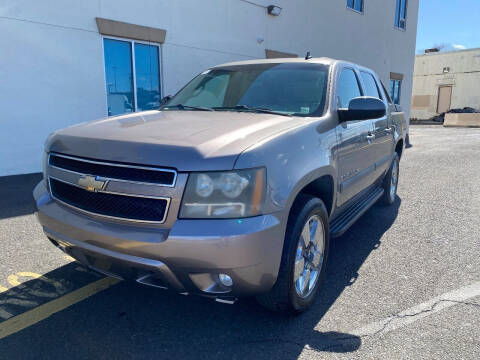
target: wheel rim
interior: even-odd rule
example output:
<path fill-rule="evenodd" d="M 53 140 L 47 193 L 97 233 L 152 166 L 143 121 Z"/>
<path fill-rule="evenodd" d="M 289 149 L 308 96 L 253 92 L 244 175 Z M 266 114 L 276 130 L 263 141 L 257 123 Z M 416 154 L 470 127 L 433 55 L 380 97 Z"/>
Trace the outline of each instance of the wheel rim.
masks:
<path fill-rule="evenodd" d="M 395 199 L 397 189 L 398 179 L 398 161 L 395 159 L 393 163 L 391 177 L 390 193 L 390 197 L 392 201 Z"/>
<path fill-rule="evenodd" d="M 294 285 L 298 296 L 304 298 L 309 296 L 314 289 L 319 277 L 322 267 L 324 259 L 325 237 L 325 233 L 323 223 L 318 215 L 312 215 L 305 224 L 299 238 L 296 252 L 294 272 Z"/>

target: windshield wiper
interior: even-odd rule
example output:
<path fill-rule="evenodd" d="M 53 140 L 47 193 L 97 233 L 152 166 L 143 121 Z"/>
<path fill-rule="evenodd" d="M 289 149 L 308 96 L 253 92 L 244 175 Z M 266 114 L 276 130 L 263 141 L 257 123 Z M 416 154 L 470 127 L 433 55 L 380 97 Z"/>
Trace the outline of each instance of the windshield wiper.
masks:
<path fill-rule="evenodd" d="M 213 111 L 213 109 L 211 108 L 195 106 L 192 106 L 180 104 L 175 104 L 177 105 L 165 106 L 160 109 L 170 109 L 189 110 L 208 111 Z"/>
<path fill-rule="evenodd" d="M 217 110 L 221 111 L 222 110 L 236 110 L 253 112 L 260 113 L 272 114 L 284 116 L 291 116 L 291 114 L 285 113 L 264 108 L 249 107 L 245 105 L 235 105 L 237 106 L 229 107 L 212 107 L 212 109 L 217 111 Z"/>

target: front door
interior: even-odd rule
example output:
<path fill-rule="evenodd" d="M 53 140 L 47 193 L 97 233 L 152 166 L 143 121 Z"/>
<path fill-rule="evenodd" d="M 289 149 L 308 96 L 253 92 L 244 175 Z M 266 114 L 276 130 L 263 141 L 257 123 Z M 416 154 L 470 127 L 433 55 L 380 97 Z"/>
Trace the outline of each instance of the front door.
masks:
<path fill-rule="evenodd" d="M 337 136 L 338 148 L 337 153 L 338 175 L 338 183 L 337 206 L 342 206 L 374 182 L 375 159 L 372 142 L 374 137 L 373 130 L 373 125 L 371 120 L 354 120 L 339 123 L 337 127 Z M 344 68 L 340 74 L 337 84 L 336 94 L 337 98 L 337 106 L 340 108 L 348 108 L 349 101 L 356 97 L 362 96 L 357 75 L 352 68 Z"/>
<path fill-rule="evenodd" d="M 375 162 L 372 139 L 373 138 L 372 123 L 369 119 L 359 121 L 348 121 L 344 122 L 337 127 L 338 151 L 338 185 L 339 193 L 337 196 L 337 206 L 341 206 L 353 198 L 372 183 L 374 182 Z"/>

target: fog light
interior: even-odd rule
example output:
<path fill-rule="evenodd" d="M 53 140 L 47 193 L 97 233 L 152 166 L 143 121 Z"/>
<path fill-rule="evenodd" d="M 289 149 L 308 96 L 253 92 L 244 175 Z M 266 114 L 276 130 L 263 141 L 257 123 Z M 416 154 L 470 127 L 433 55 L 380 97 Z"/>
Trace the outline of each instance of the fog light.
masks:
<path fill-rule="evenodd" d="M 227 287 L 231 287 L 233 285 L 233 281 L 231 277 L 229 275 L 225 274 L 219 274 L 218 277 L 221 284 Z"/>

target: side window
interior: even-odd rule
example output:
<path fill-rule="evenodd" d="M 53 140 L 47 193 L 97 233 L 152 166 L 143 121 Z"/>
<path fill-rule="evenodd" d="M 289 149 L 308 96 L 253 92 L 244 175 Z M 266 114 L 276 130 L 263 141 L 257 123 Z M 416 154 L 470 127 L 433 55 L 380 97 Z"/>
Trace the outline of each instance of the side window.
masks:
<path fill-rule="evenodd" d="M 347 7 L 351 9 L 355 10 L 359 12 L 363 12 L 363 0 L 347 0 Z"/>
<path fill-rule="evenodd" d="M 401 86 L 402 80 L 392 79 L 390 81 L 390 93 L 394 103 L 398 105 L 400 104 L 401 90 Z"/>
<path fill-rule="evenodd" d="M 130 41 L 123 41 L 108 39 L 104 39 L 104 54 L 108 111 L 108 116 L 116 115 L 135 111 L 134 102 L 135 104 L 133 78 L 132 45 Z"/>
<path fill-rule="evenodd" d="M 407 0 L 396 0 L 396 4 L 395 23 L 395 27 L 401 29 L 405 30 L 406 26 L 407 6 Z"/>
<path fill-rule="evenodd" d="M 367 96 L 375 97 L 381 99 L 381 96 L 378 89 L 374 78 L 370 73 L 365 72 L 361 71 L 360 74 L 363 81 L 364 87 L 364 95 Z"/>
<path fill-rule="evenodd" d="M 351 99 L 361 96 L 361 92 L 359 86 L 356 74 L 352 69 L 343 69 L 339 78 L 337 88 L 337 104 L 339 108 L 348 108 L 349 103 Z"/>
<path fill-rule="evenodd" d="M 160 86 L 160 67 L 159 45 L 144 44 L 131 40 L 123 40 L 104 38 L 104 54 L 107 96 L 108 116 L 116 115 L 138 111 L 154 109 L 159 107 L 161 95 Z"/>

